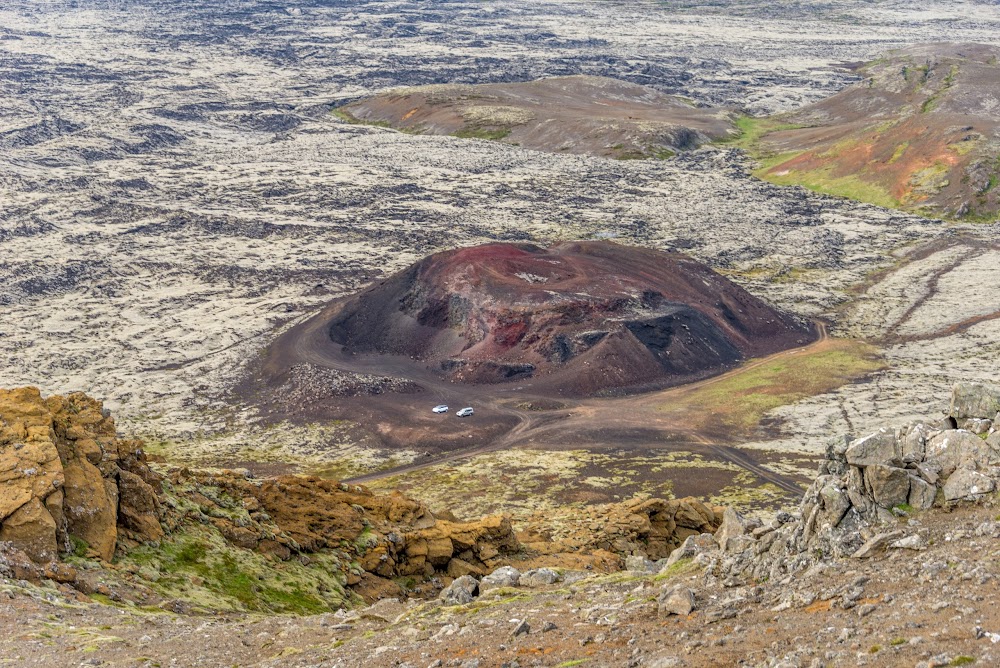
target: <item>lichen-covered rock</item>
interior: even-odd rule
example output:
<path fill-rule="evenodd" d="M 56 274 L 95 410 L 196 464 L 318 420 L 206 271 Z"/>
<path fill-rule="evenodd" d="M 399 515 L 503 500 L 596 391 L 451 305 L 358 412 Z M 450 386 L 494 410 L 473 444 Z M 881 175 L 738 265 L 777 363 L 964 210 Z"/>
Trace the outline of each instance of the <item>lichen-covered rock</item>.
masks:
<path fill-rule="evenodd" d="M 981 498 L 986 494 L 993 492 L 996 488 L 995 480 L 984 474 L 967 468 L 959 468 L 949 476 L 943 487 L 944 498 L 949 501 L 958 500 L 975 500 Z"/>
<path fill-rule="evenodd" d="M 949 416 L 957 421 L 971 418 L 992 419 L 1000 412 L 1000 386 L 976 383 L 957 383 L 953 389 L 949 409 Z"/>
<path fill-rule="evenodd" d="M 521 574 L 519 570 L 510 566 L 505 566 L 497 569 L 480 580 L 480 589 L 484 592 L 494 588 L 507 587 L 515 587 L 520 584 Z"/>
<path fill-rule="evenodd" d="M 876 465 L 867 467 L 864 471 L 865 482 L 870 490 L 875 503 L 886 510 L 901 504 L 907 503 L 910 489 L 909 475 L 904 469 L 891 466 Z"/>
<path fill-rule="evenodd" d="M 846 451 L 846 462 L 853 466 L 863 467 L 888 463 L 902 454 L 897 433 L 891 429 L 883 428 L 873 434 L 853 441 Z"/>
<path fill-rule="evenodd" d="M 456 579 L 440 593 L 440 598 L 445 605 L 463 605 L 472 602 L 477 595 L 479 590 L 479 581 L 474 577 L 467 575 Z"/>
<path fill-rule="evenodd" d="M 727 508 L 723 514 L 723 520 L 719 529 L 715 535 L 715 539 L 722 551 L 727 551 L 727 547 L 730 540 L 743 535 L 747 532 L 749 526 L 747 520 L 733 508 Z"/>
<path fill-rule="evenodd" d="M 558 572 L 549 568 L 541 568 L 525 571 L 520 578 L 520 584 L 529 587 L 535 587 L 551 585 L 559 581 L 560 577 Z"/>
<path fill-rule="evenodd" d="M 1000 460 L 1000 453 L 980 437 L 966 430 L 946 430 L 933 437 L 926 445 L 926 459 L 941 465 L 941 476 L 948 477 L 954 471 L 961 466 L 974 469 L 981 469 L 997 464 Z"/>

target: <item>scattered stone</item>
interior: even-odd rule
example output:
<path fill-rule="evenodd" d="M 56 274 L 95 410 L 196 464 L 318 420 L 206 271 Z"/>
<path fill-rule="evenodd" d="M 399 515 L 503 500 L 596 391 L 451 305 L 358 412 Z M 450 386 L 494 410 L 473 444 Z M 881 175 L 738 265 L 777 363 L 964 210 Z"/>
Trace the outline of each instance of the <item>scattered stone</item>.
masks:
<path fill-rule="evenodd" d="M 663 591 L 658 598 L 658 610 L 661 615 L 672 615 L 685 616 L 690 614 L 694 610 L 695 604 L 695 599 L 694 594 L 689 588 L 682 586 L 676 586 Z"/>
<path fill-rule="evenodd" d="M 516 638 L 522 635 L 526 635 L 530 633 L 530 627 L 529 623 L 525 620 L 521 620 L 516 626 L 512 632 L 511 637 Z"/>
<path fill-rule="evenodd" d="M 914 534 L 912 535 L 889 543 L 890 548 L 898 549 L 923 550 L 927 548 L 927 541 L 921 534 Z"/>
<path fill-rule="evenodd" d="M 864 543 L 864 545 L 851 556 L 857 559 L 862 559 L 870 557 L 878 550 L 888 543 L 902 536 L 903 531 L 894 531 L 886 533 L 878 534 Z"/>
<path fill-rule="evenodd" d="M 479 582 L 474 577 L 466 575 L 456 579 L 440 593 L 440 599 L 447 605 L 464 605 L 472 602 L 478 593 L 479 589 Z"/>

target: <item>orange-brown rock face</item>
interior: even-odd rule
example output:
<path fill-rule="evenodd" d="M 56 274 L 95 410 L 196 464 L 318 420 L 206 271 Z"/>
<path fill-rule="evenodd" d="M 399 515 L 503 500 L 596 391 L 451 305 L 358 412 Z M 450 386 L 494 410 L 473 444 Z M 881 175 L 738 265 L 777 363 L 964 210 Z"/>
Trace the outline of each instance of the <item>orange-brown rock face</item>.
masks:
<path fill-rule="evenodd" d="M 417 358 L 450 379 L 480 384 L 531 379 L 534 389 L 549 388 L 569 396 L 586 396 L 622 388 L 678 384 L 719 372 L 749 356 L 766 355 L 813 339 L 810 327 L 787 314 L 781 313 L 695 260 L 682 255 L 603 242 L 575 242 L 544 249 L 530 244 L 493 244 L 438 253 L 340 303 L 333 311 L 328 324 L 331 342 L 349 353 L 397 355 Z"/>
<path fill-rule="evenodd" d="M 112 559 L 119 537 L 119 511 L 126 519 L 124 532 L 132 541 L 157 540 L 164 535 L 157 519 L 159 508 L 155 476 L 150 472 L 136 443 L 118 439 L 113 420 L 105 414 L 100 403 L 80 393 L 43 399 L 36 388 L 22 388 L 14 390 L 0 390 L 0 540 L 9 541 L 38 562 L 52 561 L 59 551 L 69 550 L 71 537 L 84 542 L 93 555 L 105 560 Z M 120 484 L 124 474 L 127 483 Z"/>

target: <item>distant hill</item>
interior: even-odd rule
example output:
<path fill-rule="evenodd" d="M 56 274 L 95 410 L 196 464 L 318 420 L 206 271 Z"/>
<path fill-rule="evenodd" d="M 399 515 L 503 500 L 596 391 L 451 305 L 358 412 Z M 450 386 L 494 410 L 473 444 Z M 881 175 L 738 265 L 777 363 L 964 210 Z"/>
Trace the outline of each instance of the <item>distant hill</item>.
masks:
<path fill-rule="evenodd" d="M 607 78 L 591 76 L 566 76 L 530 82 L 475 85 L 435 85 L 393 90 L 346 105 L 335 111 L 345 120 L 385 126 L 416 133 L 498 140 L 537 150 L 622 158 L 665 158 L 708 142 L 738 134 L 733 123 L 735 116 L 730 110 L 696 107 L 686 99 L 665 94 L 651 88 Z"/>
<path fill-rule="evenodd" d="M 864 80 L 836 95 L 793 113 L 767 119 L 747 119 L 745 139 L 765 162 L 758 175 L 777 183 L 802 185 L 820 191 L 925 214 L 962 218 L 996 219 L 1000 205 L 1000 48 L 975 44 L 925 44 L 894 51 L 857 69 Z"/>

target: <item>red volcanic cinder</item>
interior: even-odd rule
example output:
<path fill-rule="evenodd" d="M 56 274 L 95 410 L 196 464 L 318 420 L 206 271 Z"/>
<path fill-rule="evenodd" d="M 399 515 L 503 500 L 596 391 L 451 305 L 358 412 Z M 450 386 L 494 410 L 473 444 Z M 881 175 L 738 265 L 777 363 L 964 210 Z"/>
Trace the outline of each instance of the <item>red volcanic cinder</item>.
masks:
<path fill-rule="evenodd" d="M 517 380 L 572 396 L 587 396 L 620 390 L 672 385 L 712 375 L 750 356 L 764 355 L 798 345 L 813 337 L 810 325 L 775 309 L 695 260 L 683 255 L 601 241 L 565 243 L 546 249 L 530 244 L 494 244 L 448 251 L 429 256 L 408 268 L 343 300 L 328 323 L 329 338 L 347 353 L 401 355 L 417 358 L 454 381 L 493 383 Z"/>

